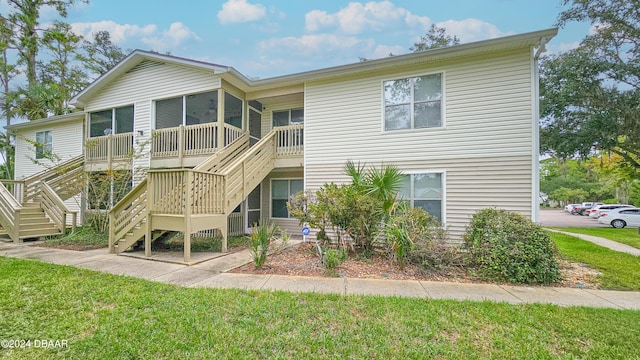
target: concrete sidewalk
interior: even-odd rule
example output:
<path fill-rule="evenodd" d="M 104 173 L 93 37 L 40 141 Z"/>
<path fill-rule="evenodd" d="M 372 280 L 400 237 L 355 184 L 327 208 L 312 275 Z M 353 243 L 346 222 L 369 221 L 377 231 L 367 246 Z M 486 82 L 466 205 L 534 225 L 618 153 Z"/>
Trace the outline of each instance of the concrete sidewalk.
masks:
<path fill-rule="evenodd" d="M 536 303 L 548 303 L 563 306 L 582 306 L 640 310 L 640 292 L 593 290 L 574 288 L 541 287 L 404 280 L 306 277 L 274 275 L 234 274 L 227 271 L 252 261 L 250 251 L 242 251 L 222 256 L 191 266 L 146 260 L 124 256 L 111 255 L 104 249 L 79 252 L 38 247 L 28 244 L 0 243 L 0 256 L 35 260 L 62 265 L 67 265 L 119 275 L 123 275 L 187 287 L 205 287 L 328 293 L 347 295 L 366 295 L 397 296 L 421 298 L 504 302 L 513 304 Z"/>
<path fill-rule="evenodd" d="M 636 256 L 640 256 L 640 249 L 638 249 L 628 245 L 604 238 L 590 235 L 574 233 L 549 228 L 545 228 L 546 230 L 571 236 L 579 238 L 610 249 L 615 251 L 627 253 Z"/>

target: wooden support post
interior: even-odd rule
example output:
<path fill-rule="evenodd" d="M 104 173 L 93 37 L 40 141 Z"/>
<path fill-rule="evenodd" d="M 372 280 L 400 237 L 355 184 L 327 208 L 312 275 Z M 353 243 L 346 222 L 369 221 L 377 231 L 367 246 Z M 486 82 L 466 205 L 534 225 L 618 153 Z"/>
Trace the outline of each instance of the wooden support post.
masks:
<path fill-rule="evenodd" d="M 19 235 L 20 225 L 20 211 L 19 209 L 15 211 L 14 221 L 14 225 L 12 230 L 12 234 L 10 234 L 10 236 L 14 242 L 20 243 L 24 242 L 20 239 Z"/>
<path fill-rule="evenodd" d="M 147 211 L 146 220 L 146 231 L 144 240 L 145 252 L 145 256 L 147 257 L 151 257 L 152 232 L 151 217 L 149 213 Z"/>
<path fill-rule="evenodd" d="M 77 220 L 77 212 L 73 212 L 71 213 L 72 217 L 72 231 L 71 229 L 72 234 L 76 232 Z"/>
<path fill-rule="evenodd" d="M 189 264 L 191 255 L 191 219 L 193 200 L 193 173 L 190 171 L 186 171 L 185 182 L 185 186 L 186 190 L 185 195 L 186 197 L 184 217 L 184 262 Z"/>
<path fill-rule="evenodd" d="M 217 147 L 216 152 L 225 147 L 225 136 L 224 117 L 224 113 L 225 109 L 224 104 L 224 92 L 221 88 L 218 91 L 218 101 L 217 118 L 218 130 Z"/>
<path fill-rule="evenodd" d="M 185 130 L 184 125 L 179 125 L 178 130 L 178 155 L 180 163 L 180 167 L 182 167 L 183 166 L 183 162 L 185 146 L 185 135 L 184 137 Z"/>
<path fill-rule="evenodd" d="M 228 244 L 227 240 L 228 236 L 228 226 L 229 216 L 227 215 L 222 224 L 220 229 L 219 230 L 221 234 L 222 238 L 222 241 L 221 252 L 225 253 L 228 252 Z"/>

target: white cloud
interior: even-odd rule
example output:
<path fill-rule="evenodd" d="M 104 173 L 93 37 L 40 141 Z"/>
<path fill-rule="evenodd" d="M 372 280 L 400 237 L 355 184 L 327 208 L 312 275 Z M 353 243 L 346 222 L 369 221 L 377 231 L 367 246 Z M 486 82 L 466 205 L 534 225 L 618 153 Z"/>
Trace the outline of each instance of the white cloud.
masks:
<path fill-rule="evenodd" d="M 129 42 L 134 42 L 139 41 L 149 46 L 152 50 L 159 51 L 165 51 L 173 49 L 191 40 L 199 41 L 201 39 L 197 35 L 181 22 L 175 22 L 170 25 L 169 28 L 160 32 L 156 24 L 150 24 L 142 26 L 129 24 L 119 24 L 113 21 L 101 21 L 90 23 L 75 23 L 71 24 L 73 31 L 90 39 L 93 33 L 100 31 L 108 31 L 113 42 L 119 45 Z"/>
<path fill-rule="evenodd" d="M 142 26 L 127 24 L 119 24 L 113 21 L 99 21 L 101 22 L 83 23 L 72 23 L 71 26 L 73 31 L 78 34 L 91 38 L 93 33 L 100 31 L 108 31 L 111 36 L 111 41 L 117 44 L 123 43 L 132 38 L 135 38 L 143 36 L 149 36 L 157 32 L 157 26 L 153 24 Z"/>
<path fill-rule="evenodd" d="M 493 24 L 476 19 L 470 18 L 471 19 L 459 20 L 449 20 L 435 24 L 439 27 L 444 27 L 449 35 L 455 35 L 460 39 L 461 43 L 465 43 L 504 36 L 510 34 L 501 31 Z"/>
<path fill-rule="evenodd" d="M 160 51 L 165 51 L 177 47 L 190 40 L 201 40 L 198 36 L 181 22 L 175 22 L 170 25 L 168 30 L 163 31 L 162 35 L 158 36 L 142 37 L 142 42 L 150 46 L 153 50 Z"/>
<path fill-rule="evenodd" d="M 266 8 L 261 4 L 251 4 L 246 1 L 248 0 L 229 0 L 222 5 L 222 9 L 216 14 L 221 24 L 227 24 L 251 22 L 262 19 L 266 14 Z"/>
<path fill-rule="evenodd" d="M 359 2 L 352 2 L 346 7 L 332 14 L 319 10 L 315 10 L 308 12 L 305 16 L 306 25 L 305 26 L 307 31 L 317 31 L 323 28 L 332 27 L 336 27 L 341 31 L 348 34 L 359 34 L 365 31 L 381 31 L 385 29 L 401 26 L 420 27 L 426 29 L 430 22 L 429 18 L 425 16 L 418 16 L 403 8 L 397 7 L 389 1 L 386 0 L 378 2 L 372 1 L 364 4 Z"/>

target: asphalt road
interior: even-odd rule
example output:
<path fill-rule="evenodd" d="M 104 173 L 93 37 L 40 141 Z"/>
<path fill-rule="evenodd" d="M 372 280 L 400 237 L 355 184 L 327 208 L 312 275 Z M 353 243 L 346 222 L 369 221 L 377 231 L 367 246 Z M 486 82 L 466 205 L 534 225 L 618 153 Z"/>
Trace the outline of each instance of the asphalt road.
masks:
<path fill-rule="evenodd" d="M 540 221 L 541 225 L 545 226 L 568 227 L 610 227 L 609 225 L 599 224 L 596 219 L 591 218 L 587 216 L 576 215 L 572 215 L 560 209 L 540 209 Z"/>

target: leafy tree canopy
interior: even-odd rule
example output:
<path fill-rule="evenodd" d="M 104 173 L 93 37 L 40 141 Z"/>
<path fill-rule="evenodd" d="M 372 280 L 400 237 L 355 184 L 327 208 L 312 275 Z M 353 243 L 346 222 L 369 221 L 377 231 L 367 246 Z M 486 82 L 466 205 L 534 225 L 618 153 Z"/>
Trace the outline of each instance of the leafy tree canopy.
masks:
<path fill-rule="evenodd" d="M 562 158 L 582 157 L 586 158 L 598 151 L 606 151 L 617 154 L 636 169 L 640 169 L 640 13 L 640 0 L 564 0 L 563 5 L 569 7 L 559 15 L 558 25 L 562 27 L 573 21 L 589 21 L 592 25 L 592 32 L 583 39 L 578 48 L 559 55 L 551 55 L 541 60 L 541 151 Z"/>

